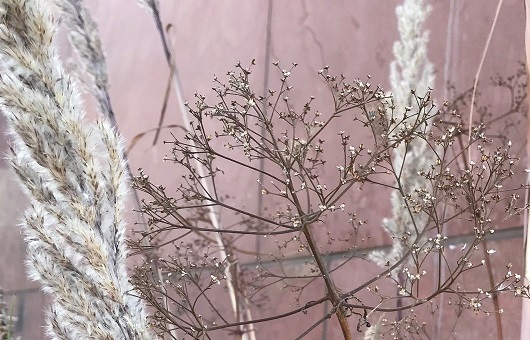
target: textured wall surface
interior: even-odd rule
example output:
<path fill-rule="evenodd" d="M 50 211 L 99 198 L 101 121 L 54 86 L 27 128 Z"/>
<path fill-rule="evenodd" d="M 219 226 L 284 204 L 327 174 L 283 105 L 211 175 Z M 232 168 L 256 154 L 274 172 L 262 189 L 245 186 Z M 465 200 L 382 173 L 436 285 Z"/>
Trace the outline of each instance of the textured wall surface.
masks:
<path fill-rule="evenodd" d="M 173 24 L 169 32 L 185 97 L 191 103 L 195 92 L 212 95 L 213 75 L 224 75 L 238 61 L 245 65 L 255 58 L 257 62 L 252 77 L 257 92 L 262 92 L 265 85 L 272 88 L 278 84 L 278 70 L 266 66 L 265 61 L 280 61 L 284 66 L 294 62 L 300 64 L 293 72 L 292 82 L 296 90 L 292 100 L 300 104 L 311 95 L 316 96 L 323 111 L 329 103 L 327 86 L 316 73 L 327 64 L 333 74 L 345 74 L 350 79 L 372 75 L 372 82 L 389 88 L 389 65 L 392 60 L 392 46 L 397 37 L 395 10 L 400 1 L 318 1 L 192 1 L 163 1 L 161 5 L 164 24 Z M 111 96 L 120 129 L 129 141 L 136 135 L 157 125 L 169 72 L 151 16 L 133 1 L 87 1 L 99 26 L 107 56 L 111 86 Z M 451 96 L 444 84 L 451 83 L 460 91 L 471 88 L 495 11 L 497 0 L 431 1 L 433 8 L 427 25 L 430 31 L 429 56 L 435 67 L 436 76 L 435 97 L 440 101 Z M 27 201 L 20 192 L 13 176 L 2 161 L 0 171 L 0 282 L 9 297 L 14 297 L 19 320 L 16 328 L 23 339 L 44 339 L 42 332 L 44 298 L 24 276 L 24 249 L 17 223 Z M 488 79 L 496 74 L 507 75 L 514 74 L 524 56 L 524 10 L 522 1 L 506 1 L 501 11 L 481 75 L 481 104 L 490 106 L 492 112 L 505 108 L 508 94 L 493 90 Z M 143 168 L 153 181 L 170 188 L 178 183 L 179 176 L 170 176 L 175 171 L 171 164 L 161 162 L 168 149 L 162 142 L 152 147 L 152 133 L 135 144 L 129 155 L 132 169 Z M 520 228 L 491 245 L 499 250 L 493 259 L 496 272 L 502 273 L 509 261 L 519 273 L 522 265 L 522 232 Z M 467 312 L 455 328 L 454 338 L 489 339 L 495 332 L 494 318 Z M 355 207 L 371 223 L 379 227 L 381 218 L 389 214 L 388 194 L 370 189 L 356 200 Z M 508 297 L 501 297 L 501 306 L 505 312 L 502 317 L 505 340 L 518 338 L 520 302 Z M 241 193 L 236 196 L 242 203 L 255 207 L 259 190 L 255 178 L 244 178 L 235 172 L 227 176 L 227 182 Z M 299 317 L 285 319 L 286 329 L 268 328 L 265 324 L 258 327 L 260 339 L 293 339 L 300 333 L 307 320 Z M 309 339 L 335 339 L 341 336 L 336 321 L 332 318 L 312 333 Z M 525 131 L 523 124 L 509 132 L 515 147 L 523 158 Z M 374 227 L 369 234 L 368 246 L 388 244 L 389 240 L 381 228 Z M 438 334 L 434 324 L 448 326 L 445 320 L 454 320 L 454 308 L 448 308 L 429 325 L 431 334 Z M 165 124 L 178 124 L 181 120 L 175 100 L 171 96 Z M 282 304 L 282 290 L 278 288 L 274 302 L 264 315 L 288 307 Z M 487 277 L 485 270 L 469 280 L 469 287 L 482 286 Z M 346 285 L 360 278 L 345 272 L 340 278 L 339 285 Z M 367 277 L 377 269 L 368 266 L 361 274 Z M 6 137 L 1 137 L 0 144 L 2 151 L 6 150 Z M 171 138 L 168 130 L 162 132 L 161 140 Z M 318 320 L 323 314 L 316 313 L 306 317 Z M 243 241 L 252 248 L 256 240 Z M 88 100 L 89 116 L 94 105 Z M 517 222 L 513 222 L 505 227 L 517 227 Z M 267 28 L 270 27 L 270 38 L 267 42 Z M 65 56 L 71 52 L 65 47 Z"/>

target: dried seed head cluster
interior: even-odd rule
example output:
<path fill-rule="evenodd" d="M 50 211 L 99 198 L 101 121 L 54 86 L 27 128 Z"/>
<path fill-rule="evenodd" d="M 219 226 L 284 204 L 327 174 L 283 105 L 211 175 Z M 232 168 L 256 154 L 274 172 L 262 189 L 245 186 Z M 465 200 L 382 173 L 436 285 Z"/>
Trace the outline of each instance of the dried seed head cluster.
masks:
<path fill-rule="evenodd" d="M 382 312 L 389 313 L 421 306 L 443 293 L 454 294 L 464 301 L 472 293 L 456 288 L 471 269 L 484 265 L 483 242 L 499 225 L 525 208 L 516 193 L 504 190 L 503 185 L 513 177 L 516 159 L 510 155 L 510 147 L 495 147 L 480 123 L 472 132 L 471 144 L 457 149 L 463 134 L 457 113 L 447 112 L 448 104 L 439 109 L 433 104 L 430 91 L 421 97 L 412 91 L 411 105 L 400 110 L 382 89 L 359 79 L 349 83 L 344 76 L 331 76 L 327 67 L 318 72 L 330 90 L 333 106 L 326 111 L 314 109 L 317 98 L 312 97 L 298 110 L 290 98 L 296 95 L 290 81 L 296 65 L 286 68 L 276 65 L 280 80 L 279 91 L 269 90 L 266 98 L 252 91 L 252 68 L 236 64 L 236 71 L 227 73 L 227 82 L 214 78 L 216 102 L 211 105 L 207 97 L 197 93 L 195 106 L 187 105 L 193 118 L 191 129 L 183 133 L 175 131 L 171 155 L 165 159 L 174 162 L 183 175 L 175 196 L 162 186 L 154 185 L 146 174 L 135 177 L 133 186 L 148 195 L 143 211 L 148 216 L 149 230 L 142 233 L 137 245 L 139 251 L 145 250 L 140 241 L 146 237 L 161 254 L 160 259 L 167 285 L 158 282 L 150 262 L 138 268 L 135 282 L 155 311 L 156 326 L 165 333 L 169 325 L 195 338 L 206 338 L 239 324 L 222 305 L 219 294 L 228 279 L 220 270 L 228 260 L 216 257 L 213 235 L 222 235 L 230 258 L 237 256 L 239 274 L 230 279 L 252 305 L 266 308 L 279 284 L 284 293 L 290 292 L 294 306 L 292 312 L 245 321 L 256 324 L 296 313 L 307 313 L 327 300 L 331 303 L 326 317 L 336 316 L 344 334 L 350 333 L 351 317 L 356 317 L 355 328 L 362 332 Z M 388 258 L 378 275 L 352 286 L 337 286 L 336 279 L 367 265 L 368 256 L 362 248 L 369 223 L 352 211 L 359 196 L 371 186 L 393 191 L 412 228 L 396 236 L 394 244 L 403 247 L 395 259 Z M 237 203 L 236 196 L 227 179 L 235 170 L 240 177 L 258 178 L 264 209 L 261 215 L 250 205 Z M 416 182 L 410 182 L 411 168 L 404 169 L 402 160 L 412 156 L 410 145 L 417 145 L 416 152 L 429 150 L 435 157 L 415 169 Z M 470 246 L 456 249 L 447 231 L 463 227 L 474 235 Z M 516 278 L 500 278 L 500 285 L 480 292 L 485 296 L 507 291 L 522 291 Z M 224 228 L 214 228 L 206 216 L 211 205 L 231 223 Z M 371 138 L 355 145 L 347 131 L 364 127 Z M 439 271 L 431 265 L 435 259 L 449 271 L 433 285 L 424 280 Z M 467 147 L 475 149 L 477 157 L 467 168 L 460 165 L 460 156 Z M 265 252 L 257 253 L 247 242 L 250 235 L 258 236 Z M 324 284 L 327 293 L 316 297 L 313 290 L 317 283 Z M 421 321 L 408 317 L 400 317 L 396 327 Z M 175 304 L 169 310 L 160 302 L 167 298 Z M 399 147 L 404 151 L 401 159 L 392 156 Z M 204 178 L 214 190 L 203 191 Z M 198 164 L 207 170 L 205 176 L 198 173 Z M 335 258 L 333 249 L 340 250 L 341 257 Z M 386 322 L 380 326 L 390 332 Z M 317 325 L 308 325 L 309 332 Z"/>

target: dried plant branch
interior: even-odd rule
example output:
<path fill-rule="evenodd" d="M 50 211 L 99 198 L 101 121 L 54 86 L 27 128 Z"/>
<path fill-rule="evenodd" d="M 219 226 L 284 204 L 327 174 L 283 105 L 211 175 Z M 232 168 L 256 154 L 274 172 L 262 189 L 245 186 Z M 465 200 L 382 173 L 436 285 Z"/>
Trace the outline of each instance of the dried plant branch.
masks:
<path fill-rule="evenodd" d="M 155 327 L 167 332 L 169 324 L 195 338 L 212 338 L 214 332 L 251 323 L 270 322 L 297 312 L 280 313 L 246 322 L 232 321 L 221 306 L 212 300 L 229 279 L 224 274 L 228 262 L 216 256 L 215 234 L 224 234 L 228 252 L 239 253 L 235 241 L 242 235 L 264 235 L 278 246 L 278 252 L 268 254 L 266 260 L 257 259 L 257 265 L 245 265 L 238 276 L 237 290 L 243 290 L 251 304 L 264 305 L 257 299 L 278 284 L 291 291 L 300 311 L 307 312 L 315 306 L 304 294 L 318 281 L 326 287 L 325 300 L 333 306 L 326 312 L 337 317 L 345 339 L 353 337 L 352 316 L 357 319 L 357 330 L 362 332 L 379 313 L 402 312 L 399 322 L 388 323 L 384 319 L 378 326 L 382 333 L 393 332 L 406 336 L 407 332 L 420 332 L 418 316 L 410 313 L 410 309 L 426 305 L 441 294 L 453 294 L 476 313 L 486 310 L 480 301 L 495 294 L 511 291 L 523 296 L 528 290 L 519 284 L 520 277 L 509 272 L 494 287 L 472 291 L 458 290 L 459 278 L 487 262 L 476 251 L 483 246 L 485 238 L 508 218 L 522 212 L 527 206 L 518 207 L 518 194 L 500 188 L 502 183 L 512 177 L 515 159 L 510 154 L 510 147 L 494 147 L 479 126 L 471 132 L 479 154 L 470 168 L 461 168 L 458 159 L 467 152 L 468 145 L 460 146 L 461 118 L 448 104 L 439 112 L 431 101 L 430 90 L 422 97 L 413 92 L 408 109 L 401 109 L 378 88 L 357 79 L 350 83 L 343 77 L 330 76 L 326 68 L 318 72 L 329 86 L 334 106 L 324 114 L 312 108 L 313 97 L 299 110 L 291 103 L 290 94 L 293 87 L 287 84 L 293 68 L 283 69 L 276 64 L 282 83 L 278 91 L 269 90 L 266 98 L 253 92 L 250 80 L 252 65 L 246 68 L 237 63 L 237 72 L 228 72 L 226 82 L 214 78 L 216 103 L 210 104 L 205 96 L 197 93 L 195 107 L 187 106 L 193 117 L 186 132 L 175 131 L 171 155 L 165 159 L 174 162 L 184 173 L 175 198 L 168 195 L 165 189 L 150 182 L 149 176 L 143 174 L 135 179 L 134 185 L 151 197 L 144 207 L 151 229 L 148 236 L 164 238 L 160 248 L 172 254 L 162 260 L 165 269 L 166 291 L 148 279 L 151 269 L 147 263 L 136 272 L 135 281 L 144 297 L 155 310 Z M 413 227 L 399 236 L 403 250 L 394 262 L 387 261 L 379 274 L 353 286 L 337 286 L 337 274 L 349 269 L 353 276 L 367 258 L 356 254 L 356 241 L 365 223 L 340 202 L 355 202 L 357 198 L 352 189 L 358 186 L 376 185 L 396 192 Z M 268 181 L 260 182 L 264 206 L 275 208 L 258 216 L 251 208 L 235 204 L 231 196 L 220 196 L 232 190 L 223 179 L 225 166 L 232 167 L 249 177 L 262 175 Z M 397 148 L 421 144 L 433 155 L 431 163 L 416 169 L 418 187 L 413 190 L 407 188 L 412 148 L 404 148 L 404 160 L 397 162 L 391 156 Z M 472 244 L 459 250 L 447 249 L 445 232 L 452 225 L 472 231 Z M 338 138 L 324 144 L 332 125 L 346 129 L 367 128 L 373 136 L 358 146 L 351 145 L 349 135 L 344 131 L 337 132 Z M 223 214 L 233 214 L 237 222 L 218 230 L 210 226 L 209 207 L 216 207 Z M 339 263 L 331 267 L 326 260 L 327 246 L 336 247 L 341 241 L 348 247 Z M 178 306 L 168 311 L 154 297 L 154 292 L 167 296 Z M 425 284 L 421 277 L 431 272 L 437 280 L 434 287 Z M 338 171 L 335 183 L 326 167 L 331 159 Z M 323 151 L 325 146 L 342 152 L 339 161 Z M 323 319 L 304 327 L 303 336 L 315 330 Z M 365 303 L 366 291 L 380 299 L 378 304 Z M 211 236 L 192 239 L 191 230 L 199 230 Z M 203 178 L 208 179 L 214 189 L 213 193 L 204 190 Z M 293 254 L 305 253 L 303 264 L 295 261 Z M 260 160 L 264 160 L 266 172 L 253 165 Z M 293 272 L 289 265 L 291 257 L 295 267 L 304 273 Z M 460 251 L 456 262 L 446 256 Z M 384 178 L 388 175 L 397 183 L 391 186 Z M 328 243 L 323 242 L 322 229 L 329 235 Z M 392 282 L 393 292 L 380 287 Z M 345 238 L 345 226 L 353 228 Z M 337 238 L 332 235 L 339 230 L 342 236 Z M 392 275 L 401 270 L 402 278 Z"/>
<path fill-rule="evenodd" d="M 484 301 L 503 292 L 528 297 L 530 289 L 510 269 L 487 289 L 462 287 L 460 279 L 488 262 L 487 237 L 500 225 L 528 208 L 519 204 L 518 188 L 502 186 L 514 176 L 515 158 L 510 155 L 510 145 L 496 147 L 484 131 L 487 123 L 465 129 L 458 111 L 448 110 L 448 103 L 438 112 L 425 82 L 431 81 L 432 73 L 413 74 L 424 67 L 426 35 L 420 35 L 418 45 L 395 45 L 397 50 L 416 64 L 407 71 L 404 63 L 394 65 L 397 95 L 392 99 L 366 81 L 330 75 L 327 67 L 318 72 L 331 93 L 331 106 L 322 111 L 314 109 L 314 96 L 299 109 L 290 98 L 292 67 L 284 70 L 275 62 L 280 76 L 280 90 L 267 90 L 262 97 L 251 89 L 252 68 L 236 64 L 237 71 L 228 73 L 226 82 L 215 78 L 215 104 L 197 93 L 195 106 L 185 105 L 168 37 L 163 30 L 156 0 L 142 1 L 151 9 L 161 37 L 185 128 L 174 132 L 170 160 L 185 172 L 173 198 L 163 187 L 154 185 L 142 171 L 133 184 L 150 197 L 141 209 L 149 218 L 138 242 L 133 244 L 139 252 L 165 252 L 153 262 L 149 257 L 135 272 L 133 287 L 126 272 L 123 209 L 129 171 L 112 111 L 103 56 L 93 22 L 79 0 L 65 0 L 62 6 L 73 34 L 73 40 L 95 85 L 94 92 L 107 119 L 95 125 L 85 124 L 78 91 L 52 48 L 53 23 L 39 0 L 0 0 L 0 66 L 7 71 L 0 76 L 0 107 L 8 119 L 13 142 L 9 159 L 31 201 L 24 223 L 31 275 L 51 294 L 52 310 L 48 317 L 48 331 L 53 339 L 151 339 L 150 326 L 165 336 L 181 338 L 177 331 L 195 339 L 210 339 L 224 330 L 246 340 L 255 338 L 254 324 L 277 320 L 298 314 L 313 313 L 316 306 L 323 306 L 325 312 L 304 326 L 298 338 L 308 336 L 330 317 L 337 317 L 344 339 L 353 339 L 354 328 L 361 333 L 377 319 L 377 329 L 373 335 L 391 332 L 395 337 L 426 336 L 417 308 L 428 308 L 441 293 L 457 298 L 459 310 L 489 313 Z M 391 192 L 395 199 L 395 253 L 372 278 L 356 275 L 367 263 L 368 256 L 357 251 L 366 236 L 366 222 L 348 206 L 359 199 L 359 189 L 372 186 Z M 259 180 L 263 206 L 256 210 L 234 200 L 233 187 L 222 181 L 225 166 Z M 271 253 L 260 254 L 253 266 L 236 262 L 246 254 L 238 244 L 247 235 L 262 235 Z M 250 308 L 263 308 L 279 286 L 283 299 L 292 298 L 290 309 L 253 319 Z M 457 250 L 447 246 L 445 231 L 450 225 L 465 229 L 472 235 L 470 245 Z M 359 131 L 366 128 L 371 137 L 354 146 L 347 131 Z M 148 325 L 144 307 L 136 295 L 146 300 L 155 312 Z M 341 259 L 329 262 L 328 254 L 341 247 Z M 398 322 L 389 322 L 380 313 L 398 313 Z M 355 284 L 338 279 L 345 272 L 353 275 Z M 434 286 L 424 284 L 427 272 L 436 278 Z M 229 223 L 221 224 L 219 215 L 228 216 Z M 315 298 L 313 288 L 326 289 Z M 409 24 L 421 26 L 421 20 L 410 20 Z M 466 153 L 476 147 L 476 155 Z M 336 125 L 345 130 L 331 131 Z M 404 77 L 396 76 L 400 67 Z M 225 294 L 230 304 L 223 305 Z"/>

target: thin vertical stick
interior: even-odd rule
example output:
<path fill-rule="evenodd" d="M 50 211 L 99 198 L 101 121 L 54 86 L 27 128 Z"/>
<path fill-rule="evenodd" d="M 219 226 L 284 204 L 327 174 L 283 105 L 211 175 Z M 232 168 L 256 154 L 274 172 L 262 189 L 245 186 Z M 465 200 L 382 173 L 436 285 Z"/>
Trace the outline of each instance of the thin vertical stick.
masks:
<path fill-rule="evenodd" d="M 495 14 L 480 61 L 475 77 L 474 82 L 470 107 L 470 111 L 468 123 L 468 139 L 469 143 L 468 150 L 468 162 L 470 162 L 472 158 L 472 151 L 471 147 L 472 139 L 472 131 L 474 107 L 477 87 L 480 75 L 493 34 L 503 2 L 503 0 L 499 0 L 497 6 Z M 499 340 L 503 340 L 501 318 L 498 312 L 500 308 L 497 294 L 493 294 L 492 298 L 495 310 L 495 315 L 497 330 L 497 335 Z M 490 284 L 493 285 L 492 278 L 492 270 L 490 262 L 487 256 L 486 257 L 486 264 Z M 483 245 L 485 253 L 487 255 L 486 250 L 487 244 L 485 240 Z M 466 168 L 470 164 L 465 164 Z"/>
<path fill-rule="evenodd" d="M 499 0 L 493 21 L 481 58 L 475 77 L 474 82 L 470 107 L 470 111 L 468 124 L 469 141 L 471 145 L 472 133 L 472 127 L 474 108 L 476 94 L 479 78 L 491 40 L 498 18 L 499 13 L 503 3 L 503 0 Z M 468 160 L 471 160 L 471 148 L 468 148 Z"/>
<path fill-rule="evenodd" d="M 173 55 L 171 51 L 169 38 L 164 31 L 157 0 L 147 2 L 153 12 L 153 16 L 163 47 L 166 60 L 171 70 L 173 84 L 173 88 L 181 115 L 186 129 L 191 131 L 193 128 L 187 114 L 188 111 L 185 105 L 178 73 Z M 227 279 L 227 284 L 231 305 L 234 313 L 239 322 L 242 316 L 243 319 L 252 320 L 250 310 L 244 306 L 239 306 L 237 293 L 234 286 L 235 280 L 232 274 L 231 268 L 234 264 L 227 253 L 225 244 L 220 233 L 215 233 L 215 239 L 219 249 L 219 253 L 222 259 L 226 259 L 228 264 L 224 270 L 224 274 Z M 206 194 L 210 194 L 210 186 L 208 182 L 204 168 L 200 162 L 196 160 L 197 172 L 200 178 L 201 185 Z M 214 206 L 208 206 L 208 216 L 214 229 L 219 230 L 222 228 Z M 240 326 L 242 340 L 256 340 L 254 326 L 251 323 L 246 330 L 244 325 Z M 192 151 L 196 151 L 195 147 L 191 146 Z M 243 307 L 240 314 L 240 307 Z"/>
<path fill-rule="evenodd" d="M 269 0 L 268 3 L 267 26 L 265 46 L 264 78 L 263 87 L 263 98 L 267 98 L 269 96 L 268 91 L 268 87 L 270 67 L 271 44 L 272 30 L 272 19 L 273 1 Z M 263 196 L 261 193 L 261 185 L 258 185 L 257 189 L 258 191 L 257 198 L 257 212 L 258 216 L 261 216 L 263 211 Z M 260 171 L 258 175 L 259 183 L 263 183 L 264 177 L 263 172 L 265 164 L 265 160 L 261 157 L 259 160 L 259 169 Z M 256 254 L 260 254 L 261 250 L 261 236 L 256 236 Z M 262 109 L 263 112 L 267 112 L 267 101 L 268 100 L 264 99 Z M 261 135 L 264 135 L 265 131 L 265 126 L 261 126 Z"/>
<path fill-rule="evenodd" d="M 524 245 L 523 249 L 524 253 L 524 285 L 528 285 L 530 282 L 530 247 L 528 246 L 530 226 L 528 211 L 526 208 L 524 216 Z M 530 340 L 530 300 L 526 299 L 523 299 L 522 304 L 520 340 Z M 528 68 L 530 64 L 530 17 L 529 13 L 530 5 L 530 0 L 525 0 L 525 48 L 527 72 L 528 73 Z M 530 123 L 527 128 L 527 169 L 529 169 L 530 167 L 530 146 L 529 142 L 530 138 Z M 527 187 L 525 197 L 525 205 L 528 204 L 529 194 L 530 172 L 527 170 Z M 530 96 L 530 85 L 527 84 L 527 91 Z"/>

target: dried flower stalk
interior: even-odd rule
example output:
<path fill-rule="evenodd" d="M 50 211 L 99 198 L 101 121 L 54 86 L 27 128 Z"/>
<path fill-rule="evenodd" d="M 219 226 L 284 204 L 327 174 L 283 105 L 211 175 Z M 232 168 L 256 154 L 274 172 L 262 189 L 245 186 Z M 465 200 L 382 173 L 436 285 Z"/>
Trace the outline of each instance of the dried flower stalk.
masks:
<path fill-rule="evenodd" d="M 510 147 L 495 147 L 479 126 L 473 132 L 473 139 L 479 154 L 471 167 L 462 169 L 457 161 L 469 146 L 454 148 L 461 133 L 457 111 L 445 105 L 439 112 L 428 92 L 422 97 L 412 93 L 412 107 L 405 117 L 380 88 L 358 79 L 348 82 L 344 76 L 329 75 L 327 67 L 319 72 L 334 99 L 331 109 L 320 110 L 313 108 L 313 97 L 300 109 L 291 101 L 294 91 L 288 80 L 294 67 L 285 69 L 275 63 L 281 78 L 280 89 L 268 91 L 268 97 L 261 97 L 252 90 L 252 66 L 244 67 L 238 62 L 235 71 L 228 72 L 226 80 L 214 79 L 216 100 L 197 93 L 195 105 L 187 105 L 192 115 L 191 128 L 185 132 L 175 131 L 171 154 L 165 158 L 185 173 L 173 196 L 165 187 L 152 183 L 148 175 L 142 173 L 134 179 L 134 186 L 149 195 L 143 210 L 149 218 L 149 234 L 142 237 L 164 237 L 160 247 L 166 255 L 159 259 L 166 269 L 164 287 L 152 280 L 152 265 L 146 262 L 138 268 L 134 282 L 154 311 L 153 327 L 164 333 L 176 328 L 195 338 L 212 338 L 223 331 L 238 332 L 241 325 L 268 323 L 299 313 L 315 313 L 315 308 L 327 300 L 322 318 L 304 325 L 298 339 L 306 337 L 331 316 L 338 319 L 344 339 L 352 339 L 355 327 L 359 333 L 378 320 L 378 333 L 405 336 L 421 332 L 422 316 L 414 314 L 441 294 L 451 294 L 476 313 L 490 311 L 481 301 L 497 293 L 511 291 L 524 296 L 528 290 L 520 285 L 520 276 L 508 270 L 495 287 L 464 290 L 461 278 L 487 261 L 476 251 L 484 246 L 484 240 L 509 218 L 522 212 L 525 207 L 519 207 L 517 194 L 503 188 L 503 182 L 512 178 L 515 160 L 510 154 Z M 431 218 L 426 225 L 402 237 L 404 250 L 395 263 L 386 263 L 378 274 L 355 283 L 338 283 L 340 275 L 356 275 L 367 264 L 359 235 L 372 225 L 355 216 L 349 205 L 366 192 L 355 191 L 357 185 L 365 187 L 376 185 L 397 192 L 413 210 L 410 218 L 420 227 L 423 213 Z M 238 287 L 256 308 L 265 305 L 260 299 L 280 284 L 286 297 L 293 294 L 294 306 L 285 312 L 273 313 L 247 321 L 234 320 L 224 304 L 219 302 L 219 293 L 226 289 L 228 279 L 223 273 L 228 263 L 218 257 L 215 235 L 224 235 L 231 253 L 247 254 L 245 242 L 235 243 L 241 237 L 265 235 L 264 242 L 279 247 L 264 259 L 238 264 L 244 274 L 237 278 Z M 394 150 L 417 139 L 440 156 L 417 174 L 425 181 L 424 188 L 411 194 L 405 191 L 407 169 L 398 169 L 392 156 Z M 233 199 L 238 194 L 226 179 L 227 169 L 249 176 L 264 175 L 265 181 L 259 181 L 266 206 L 275 208 L 261 214 Z M 453 225 L 470 233 L 468 247 L 448 246 L 447 228 Z M 232 215 L 234 222 L 228 227 L 214 228 L 207 217 L 213 205 L 224 215 Z M 348 132 L 357 127 L 369 129 L 373 136 L 354 146 Z M 390 322 L 379 315 L 401 312 L 400 322 Z M 159 301 L 160 294 L 175 302 L 175 307 L 169 310 Z M 205 176 L 213 183 L 214 193 L 205 192 L 202 180 Z M 346 247 L 336 258 L 328 249 L 341 246 Z M 325 287 L 325 292 L 314 294 L 317 281 Z M 263 171 L 255 162 L 262 159 L 268 164 Z M 404 274 L 402 280 L 391 274 L 399 270 Z M 436 283 L 424 279 L 427 274 L 434 275 Z M 448 275 L 439 274 L 446 264 Z M 389 184 L 388 178 L 397 179 L 397 184 Z M 206 175 L 198 170 L 200 166 L 206 168 Z M 202 236 L 192 240 L 192 232 Z M 345 129 L 333 132 L 333 126 Z M 438 130 L 431 130 L 435 120 Z"/>

